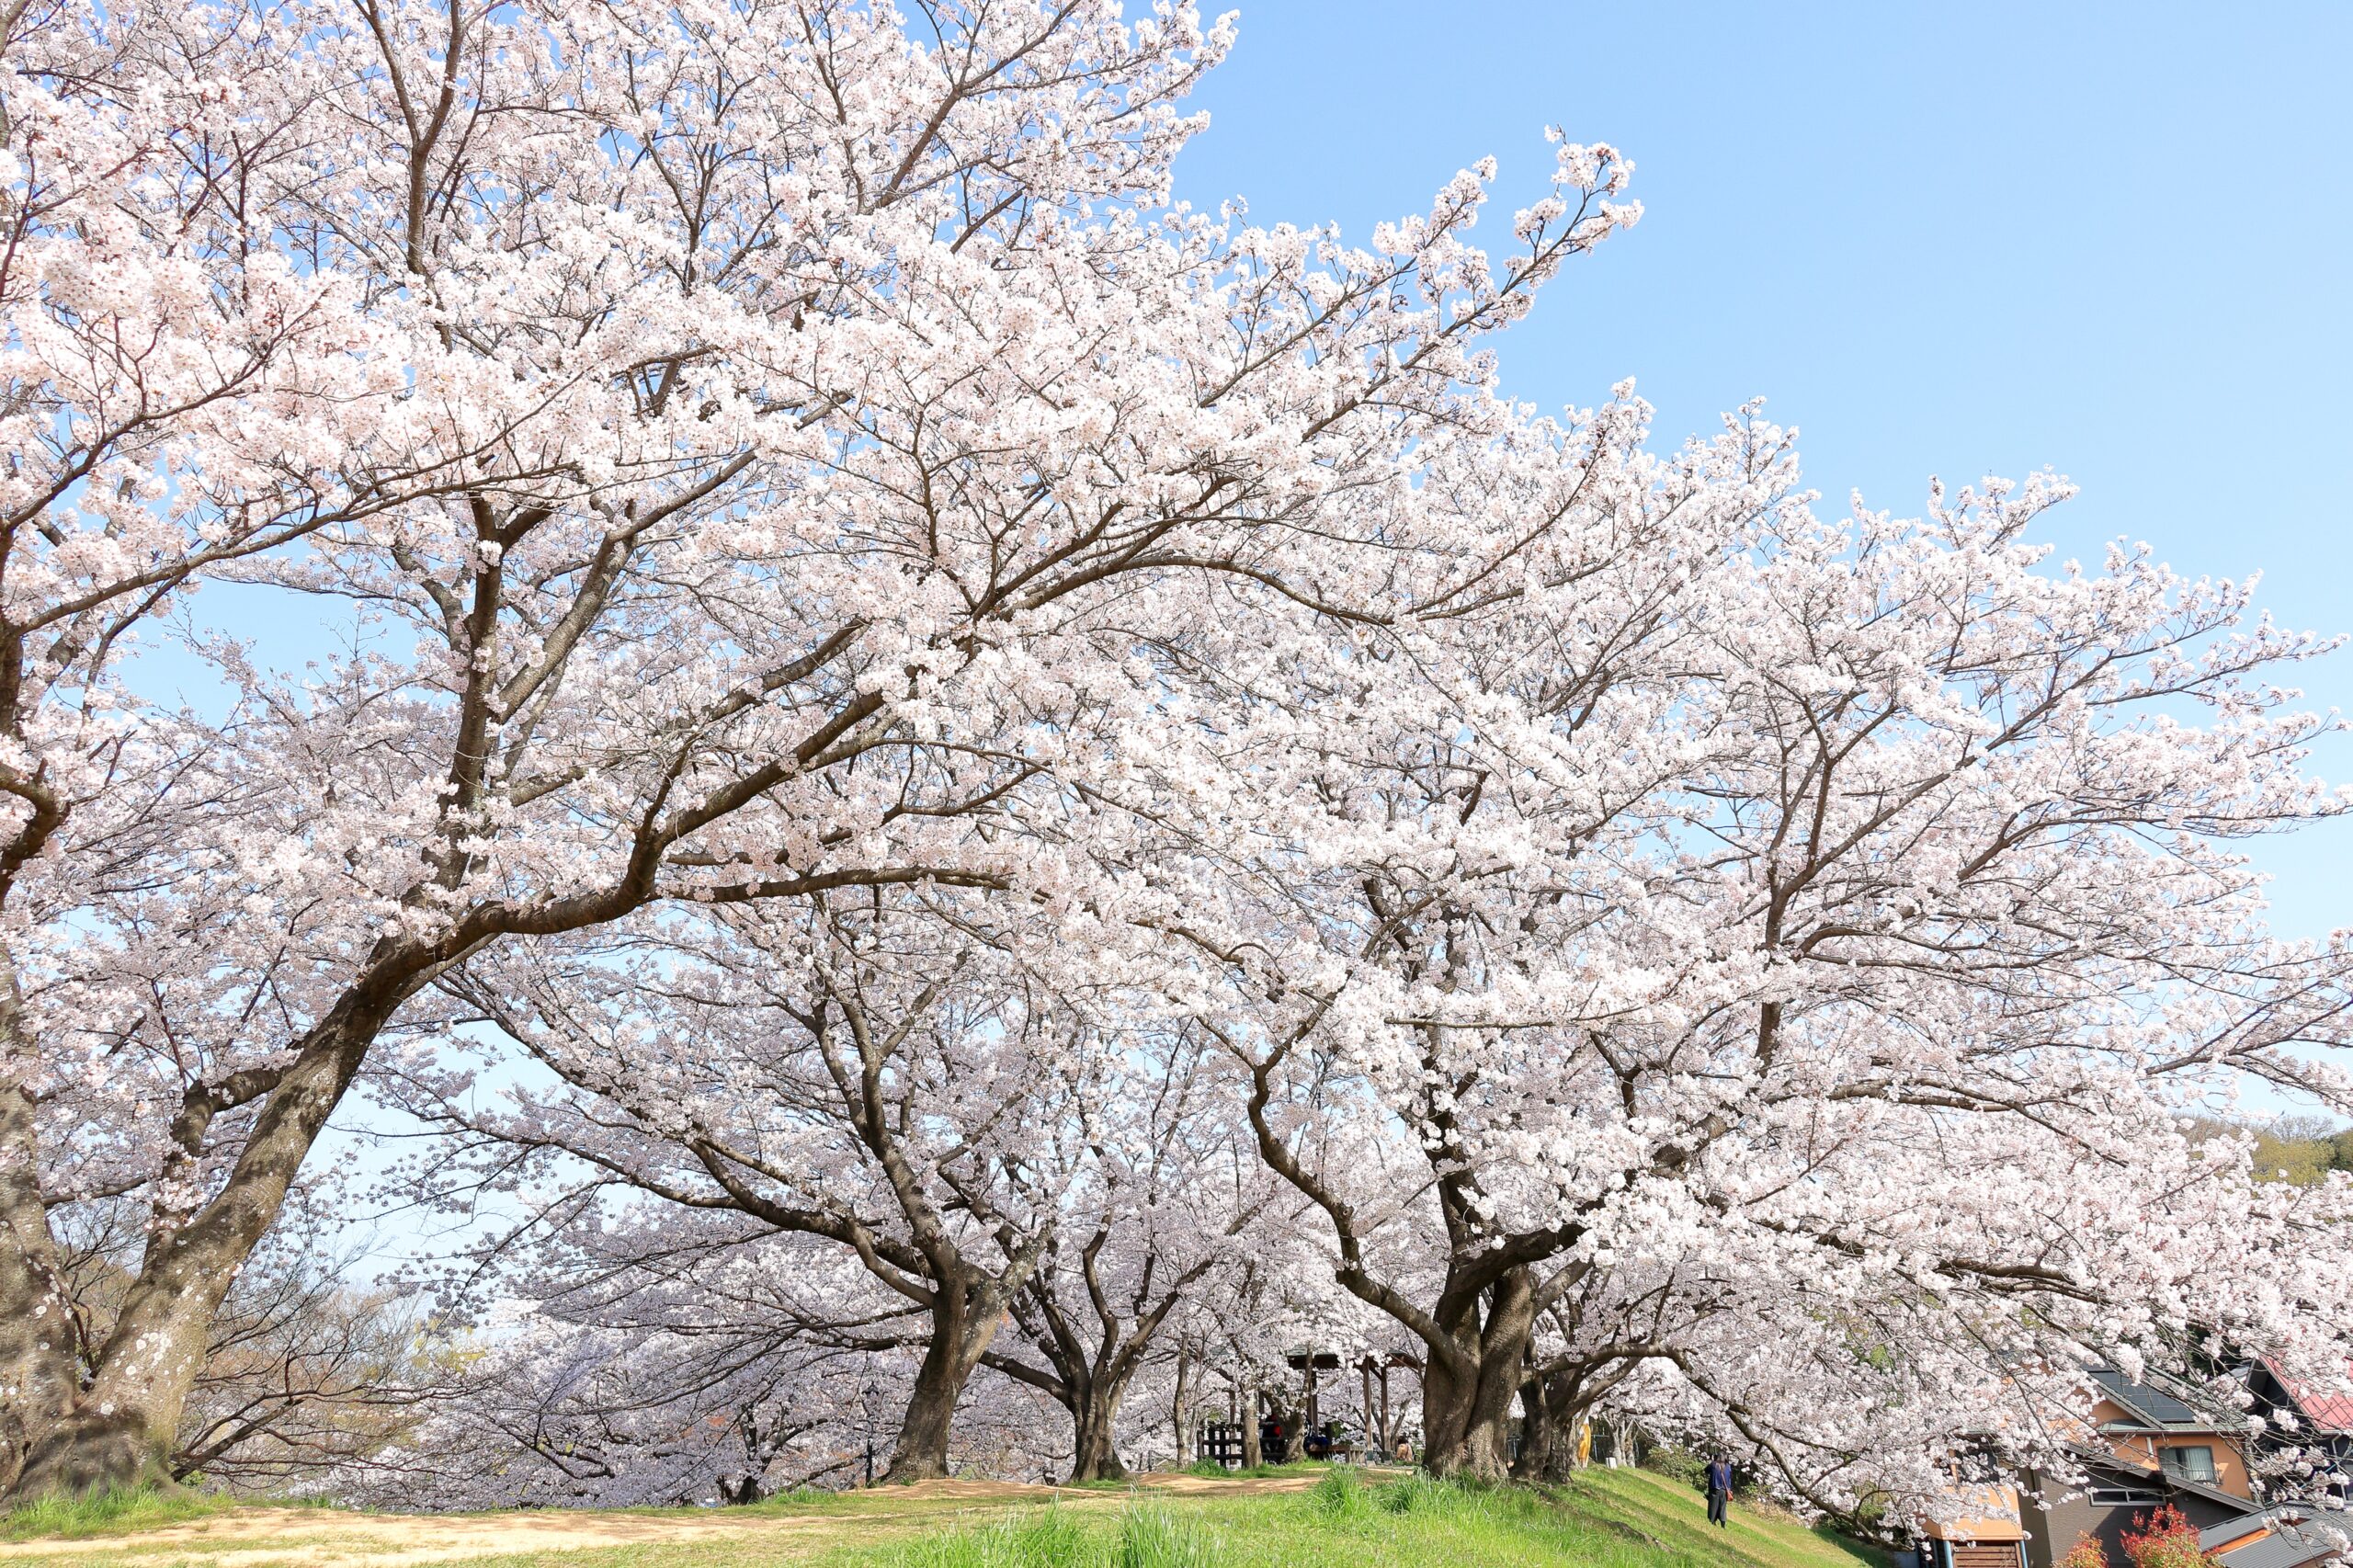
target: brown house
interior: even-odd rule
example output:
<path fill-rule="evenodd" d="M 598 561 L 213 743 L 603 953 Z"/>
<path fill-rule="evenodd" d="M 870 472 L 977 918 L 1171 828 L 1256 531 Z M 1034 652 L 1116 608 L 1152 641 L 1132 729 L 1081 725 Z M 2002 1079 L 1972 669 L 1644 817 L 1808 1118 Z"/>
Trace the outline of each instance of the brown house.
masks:
<path fill-rule="evenodd" d="M 1963 1483 L 1956 1487 L 1953 1522 L 1926 1527 L 1925 1568 L 2052 1568 L 2085 1535 L 2100 1541 L 2111 1562 L 2122 1562 L 2122 1535 L 2148 1515 L 2171 1504 L 2200 1530 L 2247 1516 L 2256 1507 L 2244 1432 L 2198 1410 L 2167 1388 L 2104 1368 L 2093 1371 L 2097 1398 L 2069 1448 L 2082 1478 L 2079 1482 L 2029 1472 L 2017 1486 Z"/>
<path fill-rule="evenodd" d="M 2213 1489 L 2250 1503 L 2256 1498 L 2247 1463 L 2245 1429 L 2225 1426 L 2151 1381 L 2133 1382 L 2116 1370 L 2102 1369 L 2092 1374 L 2101 1392 L 2090 1419 L 2100 1439 L 2120 1460 L 2190 1484 Z"/>
<path fill-rule="evenodd" d="M 2228 1493 L 2169 1474 L 2156 1466 L 2133 1463 L 2101 1447 L 2070 1445 L 2084 1474 L 2082 1481 L 2073 1483 L 2029 1472 L 2021 1489 L 2021 1520 L 2027 1535 L 2027 1568 L 2052 1568 L 2081 1538 L 2088 1536 L 2100 1542 L 2111 1564 L 2124 1562 L 2122 1535 L 2153 1512 L 2168 1505 L 2179 1507 L 2192 1526 L 2202 1530 L 2246 1516 L 2250 1505 Z"/>

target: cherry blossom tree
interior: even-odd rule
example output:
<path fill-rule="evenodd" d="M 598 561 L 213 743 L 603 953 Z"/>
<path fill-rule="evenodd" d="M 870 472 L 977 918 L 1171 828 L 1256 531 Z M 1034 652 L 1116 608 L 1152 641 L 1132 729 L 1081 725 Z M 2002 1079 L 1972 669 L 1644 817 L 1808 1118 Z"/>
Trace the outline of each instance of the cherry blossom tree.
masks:
<path fill-rule="evenodd" d="M 1238 1136 L 1233 1101 L 1199 1040 L 1179 1038 L 1156 1051 L 1130 1050 L 1114 1082 L 1089 1105 L 1073 1142 L 1056 1153 L 1074 1167 L 1040 1259 L 1006 1308 L 1025 1346 L 983 1351 L 980 1363 L 1049 1395 L 1068 1413 L 1073 1426 L 1071 1483 L 1122 1476 L 1117 1437 L 1130 1388 L 1195 1316 L 1218 1313 L 1266 1228 L 1259 1222 L 1274 1196 L 1253 1150 Z"/>
<path fill-rule="evenodd" d="M 558 1080 L 551 1093 L 517 1090 L 512 1108 L 461 1109 L 453 1088 L 418 1108 L 438 1123 L 490 1140 L 482 1153 L 503 1171 L 510 1150 L 559 1153 L 587 1174 L 565 1190 L 574 1205 L 613 1184 L 690 1211 L 720 1211 L 747 1232 L 820 1238 L 840 1245 L 926 1322 L 913 1341 L 922 1358 L 891 1453 L 890 1480 L 923 1480 L 946 1473 L 952 1414 L 972 1374 L 1052 1241 L 1069 1174 L 1061 1143 L 1084 1125 L 1103 1058 L 1047 999 L 999 969 L 948 919 L 905 917 L 895 903 L 828 897 L 770 910 L 753 906 L 705 926 L 702 943 L 625 966 L 598 949 L 569 963 L 544 950 L 520 950 L 490 979 L 469 976 L 450 982 Z"/>
<path fill-rule="evenodd" d="M 1128 24 L 1100 0 L 879 8 L 834 1 L 688 12 L 626 0 L 521 6 L 361 3 L 12 13 L 10 320 L 23 545 L 57 582 L 17 618 L 41 702 L 57 704 L 58 760 L 13 752 L 20 861 L 63 853 L 48 800 L 96 794 L 173 826 L 134 843 L 79 805 L 123 868 L 14 916 L 42 1001 L 14 1028 L 1 1313 L 6 1340 L 19 1492 L 117 1484 L 150 1470 L 169 1441 L 212 1314 L 381 1037 L 438 1023 L 434 981 L 502 941 L 585 931 L 675 900 L 790 900 L 858 886 L 1015 886 L 1050 874 L 969 827 L 1056 795 L 1055 776 L 1115 765 L 1090 737 L 1185 667 L 1191 633 L 1236 608 L 1302 627 L 1383 608 L 1399 551 L 1502 560 L 1519 535 L 1417 536 L 1418 474 L 1443 448 L 1483 449 L 1521 416 L 1493 392 L 1480 338 L 1516 319 L 1563 261 L 1631 219 L 1615 154 L 1571 149 L 1502 267 L 1465 243 L 1484 176 L 1452 181 L 1432 210 L 1347 250 L 1325 234 L 1219 222 L 1167 205 L 1167 160 L 1194 125 L 1174 105 L 1229 39 L 1178 5 Z M 176 721 L 120 763 L 92 676 L 119 625 L 198 570 L 340 608 L 351 649 L 298 681 L 236 644 L 204 645 L 236 697 L 225 722 Z M 107 1343 L 85 1347 L 45 1327 L 47 1206 L 106 1192 L 150 1206 L 147 1251 Z M 132 364 L 113 342 L 161 345 Z"/>
<path fill-rule="evenodd" d="M 1196 1074 L 1201 1051 L 1126 1030 L 1100 991 L 1053 983 L 1052 959 L 1077 935 L 1066 920 L 990 933 L 976 898 L 866 895 L 738 908 L 697 924 L 666 921 L 625 955 L 601 941 L 563 954 L 540 944 L 446 981 L 554 1078 L 551 1090 L 516 1089 L 507 1108 L 465 1106 L 470 1079 L 417 1075 L 432 1096 L 411 1103 L 432 1122 L 478 1137 L 476 1156 L 504 1181 L 543 1153 L 564 1156 L 539 1176 L 564 1224 L 602 1189 L 616 1188 L 722 1218 L 722 1230 L 824 1239 L 856 1259 L 923 1324 L 902 1340 L 919 1358 L 889 1459 L 890 1480 L 919 1480 L 946 1473 L 954 1411 L 983 1362 L 1049 1393 L 1071 1413 L 1080 1479 L 1120 1471 L 1113 1440 L 1121 1396 L 1173 1312 L 1221 1265 L 1266 1192 L 1256 1164 L 1232 1136 L 1231 1099 Z M 993 1349 L 1009 1315 L 1046 1365 Z M 672 1245 L 670 1233 L 647 1227 L 650 1244 Z"/>
<path fill-rule="evenodd" d="M 853 1260 L 801 1238 L 756 1235 L 668 1210 L 576 1215 L 522 1267 L 500 1267 L 497 1301 L 449 1341 L 465 1351 L 461 1372 L 440 1386 L 426 1418 L 397 1441 L 317 1480 L 340 1496 L 385 1506 L 450 1508 L 741 1505 L 800 1485 L 839 1486 L 859 1481 L 881 1420 L 915 1367 L 903 1346 L 904 1305 L 879 1290 Z"/>
<path fill-rule="evenodd" d="M 188 829 L 166 799 L 188 756 L 146 725 L 124 682 L 125 660 L 175 613 L 201 577 L 436 493 L 450 476 L 384 397 L 400 376 L 397 343 L 345 276 L 300 267 L 285 251 L 210 248 L 220 199 L 185 163 L 186 150 L 222 133 L 263 62 L 224 58 L 200 75 L 146 74 L 120 40 L 72 7 L 13 6 L 1 17 L 0 308 L 3 312 L 0 494 L 0 1489 L 13 1482 L 30 1445 L 78 1392 L 69 1268 L 49 1224 L 44 1108 L 71 1072 L 45 1018 L 88 933 L 90 901 L 142 880 L 142 860 Z M 264 140 L 284 122 L 265 91 L 246 122 Z"/>
<path fill-rule="evenodd" d="M 2285 1193 L 2253 1183 L 2244 1155 L 2199 1146 L 2188 1111 L 2254 1078 L 2344 1104 L 2344 1079 L 2321 1058 L 2344 1041 L 2346 952 L 2266 938 L 2259 881 L 2230 842 L 2341 809 L 2299 769 L 2306 744 L 2334 722 L 2300 714 L 2274 672 L 2324 646 L 2253 617 L 2245 586 L 2177 580 L 2140 551 L 2115 549 L 2099 574 L 2052 565 L 2027 530 L 2063 489 L 2049 482 L 1937 496 L 1927 519 L 1819 521 L 1791 487 L 1786 438 L 1752 416 L 1669 464 L 1608 454 L 1608 410 L 1587 426 L 1592 481 L 1548 545 L 1467 588 L 1441 575 L 1417 587 L 1424 607 L 1341 659 L 1309 649 L 1223 692 L 1188 756 L 1237 780 L 1170 835 L 1165 920 L 1200 957 L 1185 1005 L 1252 1077 L 1248 1110 L 1267 1165 L 1324 1213 L 1342 1284 L 1426 1346 L 1428 1457 L 1435 1469 L 1496 1473 L 1516 1392 L 1565 1375 L 1562 1420 L 1631 1363 L 1664 1362 L 1800 1483 L 1835 1494 L 1893 1409 L 1944 1437 L 1998 1411 L 2024 1450 L 2081 1404 L 2084 1367 L 2212 1335 L 2341 1366 L 2344 1184 Z"/>
<path fill-rule="evenodd" d="M 2029 542 L 2055 482 L 1935 495 L 1924 519 L 1816 517 L 1786 435 L 1745 410 L 1719 438 L 1656 453 L 1638 399 L 1543 420 L 1501 393 L 1485 347 L 1568 259 L 1634 218 L 1615 150 L 1567 143 L 1500 263 L 1468 240 L 1493 171 L 1469 171 L 1366 246 L 1171 203 L 1182 97 L 1231 37 L 1178 4 L 1128 21 L 1108 0 L 484 4 L 228 2 L 145 14 L 74 3 L 6 12 L 0 555 L 0 1485 L 22 1494 L 131 1483 L 165 1461 L 226 1299 L 363 1074 L 422 1086 L 521 1184 L 564 1162 L 697 1216 L 722 1254 L 834 1246 L 893 1301 L 873 1346 L 914 1350 L 892 1474 L 938 1473 L 958 1399 L 984 1361 L 1068 1408 L 1079 1467 L 1105 1468 L 1120 1392 L 1257 1198 L 1213 1155 L 1238 1123 L 1283 1201 L 1313 1218 L 1337 1288 L 1420 1343 L 1430 1464 L 1494 1474 L 1515 1396 L 1559 1427 L 1617 1390 L 1677 1397 L 1834 1505 L 1875 1447 L 1873 1484 L 1927 1487 L 1942 1437 L 1995 1410 L 2015 1459 L 2048 1457 L 2086 1367 L 2227 1341 L 2318 1379 L 2343 1368 L 2347 1181 L 2256 1183 L 2245 1145 L 2199 1130 L 2249 1079 L 2344 1110 L 2345 947 L 2274 942 L 2237 839 L 2331 814 L 2283 669 L 2321 646 L 2261 620 L 2244 585 L 2183 582 L 2130 548 L 2085 571 Z M 188 601 L 199 581 L 324 609 L 342 648 L 300 675 L 207 628 Z M 58 1236 L 90 1204 L 139 1214 L 142 1238 L 100 1336 L 67 1312 Z M 490 1020 L 546 1074 L 493 1119 L 456 1105 L 460 1030 Z M 220 713 L 142 702 L 125 656 L 168 636 L 222 680 Z M 559 1378 L 545 1405 L 704 1421 L 718 1408 Z M 852 1344 L 864 1309 L 789 1321 L 793 1357 Z M 792 1418 L 754 1393 L 737 1488 Z M 710 1279 L 680 1283 L 658 1341 L 695 1381 L 683 1324 Z"/>

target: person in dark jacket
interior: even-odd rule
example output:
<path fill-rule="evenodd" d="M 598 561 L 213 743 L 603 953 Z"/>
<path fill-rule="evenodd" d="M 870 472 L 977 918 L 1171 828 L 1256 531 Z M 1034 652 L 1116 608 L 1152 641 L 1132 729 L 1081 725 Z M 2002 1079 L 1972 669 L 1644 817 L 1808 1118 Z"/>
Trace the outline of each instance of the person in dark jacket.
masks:
<path fill-rule="evenodd" d="M 1733 1466 L 1728 1457 L 1720 1452 L 1709 1463 L 1706 1472 L 1706 1483 L 1709 1521 L 1720 1527 L 1728 1528 L 1728 1502 L 1733 1484 Z"/>

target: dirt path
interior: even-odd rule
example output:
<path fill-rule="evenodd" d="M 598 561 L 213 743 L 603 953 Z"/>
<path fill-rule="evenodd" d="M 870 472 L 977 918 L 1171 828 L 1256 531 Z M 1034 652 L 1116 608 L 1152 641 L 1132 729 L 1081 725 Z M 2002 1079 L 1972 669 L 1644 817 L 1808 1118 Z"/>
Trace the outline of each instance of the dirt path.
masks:
<path fill-rule="evenodd" d="M 1034 1505 L 1054 1500 L 1066 1506 L 1120 1506 L 1126 1494 L 989 1482 L 943 1481 L 860 1496 L 869 1506 L 852 1510 L 821 1506 L 805 1514 L 750 1514 L 721 1510 L 689 1515 L 552 1510 L 456 1516 L 349 1514 L 323 1509 L 244 1508 L 180 1525 L 115 1536 L 0 1544 L 0 1562 L 56 1568 L 97 1556 L 160 1559 L 198 1568 L 404 1568 L 491 1556 L 629 1546 L 676 1547 L 706 1542 L 791 1539 L 893 1526 L 926 1517 L 944 1517 L 974 1506 Z M 1182 1495 L 1241 1495 L 1306 1489 L 1313 1481 L 1291 1476 L 1226 1481 L 1189 1476 L 1154 1476 L 1139 1483 L 1142 1489 Z"/>

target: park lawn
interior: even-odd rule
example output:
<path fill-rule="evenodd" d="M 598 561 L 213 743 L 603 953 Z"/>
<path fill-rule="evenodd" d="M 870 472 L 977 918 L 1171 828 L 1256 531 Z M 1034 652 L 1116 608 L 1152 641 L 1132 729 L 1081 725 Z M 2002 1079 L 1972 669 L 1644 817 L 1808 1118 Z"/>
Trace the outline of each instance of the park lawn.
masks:
<path fill-rule="evenodd" d="M 400 1517 L 331 1513 L 214 1516 L 168 1538 L 92 1539 L 66 1554 L 27 1559 L 51 1568 L 198 1568 L 218 1561 L 252 1568 L 461 1561 L 476 1568 L 1885 1568 L 1878 1553 L 1811 1529 L 1785 1516 L 1736 1506 L 1731 1529 L 1711 1528 L 1696 1492 L 1650 1472 L 1600 1469 L 1550 1492 L 1465 1490 L 1404 1474 L 1336 1471 L 1310 1488 L 1307 1475 L 1264 1482 L 1204 1483 L 1163 1477 L 1132 1491 L 1025 1489 L 1018 1496 L 916 1496 L 889 1490 L 779 1499 L 752 1508 L 467 1516 L 474 1547 L 453 1560 L 435 1521 L 417 1519 L 417 1540 L 403 1541 Z M 16 1568 L 17 1551 L 0 1547 L 0 1563 Z"/>

